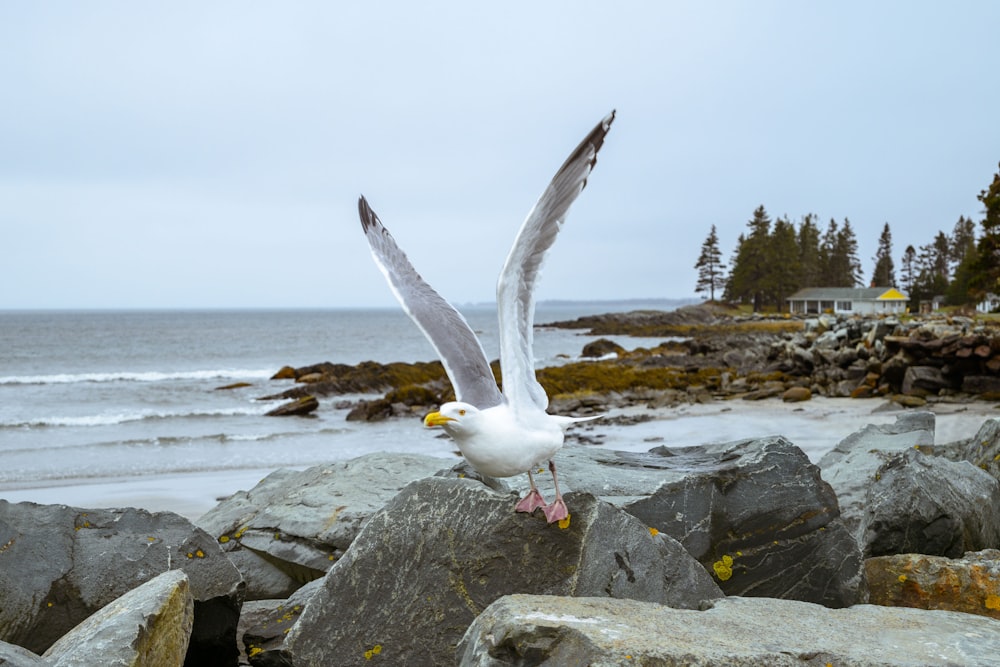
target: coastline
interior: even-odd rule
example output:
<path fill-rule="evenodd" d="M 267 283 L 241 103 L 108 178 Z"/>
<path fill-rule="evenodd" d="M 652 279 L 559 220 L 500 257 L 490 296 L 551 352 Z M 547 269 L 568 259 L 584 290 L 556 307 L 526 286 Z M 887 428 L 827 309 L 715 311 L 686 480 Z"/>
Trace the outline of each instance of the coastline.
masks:
<path fill-rule="evenodd" d="M 721 400 L 665 408 L 628 407 L 608 410 L 606 422 L 593 422 L 570 433 L 567 446 L 598 446 L 627 451 L 644 451 L 657 446 L 679 447 L 781 435 L 803 450 L 813 462 L 849 435 L 871 424 L 892 424 L 903 409 L 891 409 L 887 400 L 813 397 L 809 402 L 785 403 L 775 398 L 761 401 Z M 85 508 L 114 507 L 137 507 L 151 511 L 173 511 L 194 521 L 218 504 L 219 500 L 241 490 L 248 490 L 277 468 L 247 468 L 146 475 L 129 478 L 59 480 L 36 485 L 26 481 L 0 491 L 0 498 L 13 503 L 27 501 L 45 504 L 62 504 Z M 964 403 L 935 402 L 923 408 L 936 414 L 935 444 L 941 445 L 973 437 L 987 419 L 1000 417 L 1000 404 L 983 400 Z M 442 456 L 442 469 L 460 461 L 457 456 Z M 399 444 L 399 451 L 414 452 L 414 441 Z M 430 437 L 419 428 L 414 428 L 413 440 Z M 627 426 L 613 423 L 618 420 L 643 419 Z M 561 480 L 567 489 L 572 489 L 572 479 Z M 429 448 L 428 454 L 441 454 L 441 448 Z M 330 456 L 330 462 L 350 457 Z M 384 447 L 383 451 L 398 451 L 395 447 Z"/>

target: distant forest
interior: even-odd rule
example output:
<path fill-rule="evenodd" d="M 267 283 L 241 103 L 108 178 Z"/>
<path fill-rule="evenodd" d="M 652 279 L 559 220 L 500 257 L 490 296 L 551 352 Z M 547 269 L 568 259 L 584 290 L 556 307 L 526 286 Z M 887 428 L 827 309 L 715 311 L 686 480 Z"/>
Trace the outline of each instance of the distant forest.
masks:
<path fill-rule="evenodd" d="M 753 213 L 727 266 L 721 254 L 717 231 L 714 224 L 703 244 L 695 267 L 699 272 L 695 292 L 714 300 L 718 297 L 733 302 L 752 303 L 754 311 L 769 309 L 786 310 L 788 297 L 805 287 L 865 287 L 855 231 L 847 218 L 840 223 L 832 219 L 823 227 L 815 215 L 807 214 L 796 223 L 782 216 L 773 221 L 761 205 Z M 931 241 L 918 247 L 908 244 L 896 264 L 893 255 L 892 231 L 888 222 L 884 224 L 873 261 L 870 286 L 897 287 L 909 296 L 911 310 L 917 310 L 921 301 L 943 296 L 947 305 L 963 306 L 978 303 L 986 293 L 1000 294 L 1000 173 L 999 169 L 989 187 L 977 196 L 984 206 L 984 216 L 978 225 L 971 219 L 961 216 L 949 234 L 941 230 Z"/>

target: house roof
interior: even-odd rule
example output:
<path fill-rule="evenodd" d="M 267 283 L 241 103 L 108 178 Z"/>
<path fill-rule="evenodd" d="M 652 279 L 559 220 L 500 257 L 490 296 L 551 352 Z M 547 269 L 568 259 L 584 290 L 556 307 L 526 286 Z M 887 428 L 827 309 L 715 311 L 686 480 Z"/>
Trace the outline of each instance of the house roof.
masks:
<path fill-rule="evenodd" d="M 834 288 L 827 288 L 813 287 L 800 290 L 788 298 L 788 300 L 841 300 L 864 301 L 906 301 L 909 297 L 893 287 L 849 288 L 838 287 Z"/>

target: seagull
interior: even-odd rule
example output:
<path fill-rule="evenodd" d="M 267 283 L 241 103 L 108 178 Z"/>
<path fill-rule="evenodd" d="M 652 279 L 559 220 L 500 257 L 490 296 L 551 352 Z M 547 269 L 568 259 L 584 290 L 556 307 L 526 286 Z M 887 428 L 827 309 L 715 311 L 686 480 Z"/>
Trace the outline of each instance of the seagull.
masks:
<path fill-rule="evenodd" d="M 548 398 L 535 376 L 532 350 L 535 292 L 542 263 L 566 218 L 570 206 L 584 188 L 615 116 L 615 110 L 600 121 L 565 161 L 524 220 L 501 271 L 497 285 L 502 391 L 497 385 L 484 349 L 462 314 L 422 279 L 362 195 L 359 199 L 359 216 L 376 264 L 383 273 L 400 304 L 433 345 L 454 388 L 457 400 L 445 403 L 424 418 L 426 428 L 440 427 L 454 440 L 465 459 L 480 473 L 494 477 L 509 477 L 527 472 L 531 490 L 515 505 L 515 511 L 529 513 L 541 507 L 547 521 L 568 527 L 569 513 L 559 489 L 553 456 L 564 444 L 564 431 L 570 424 L 597 417 L 579 418 L 547 414 Z M 549 505 L 537 489 L 532 472 L 547 460 L 555 487 L 555 500 Z"/>

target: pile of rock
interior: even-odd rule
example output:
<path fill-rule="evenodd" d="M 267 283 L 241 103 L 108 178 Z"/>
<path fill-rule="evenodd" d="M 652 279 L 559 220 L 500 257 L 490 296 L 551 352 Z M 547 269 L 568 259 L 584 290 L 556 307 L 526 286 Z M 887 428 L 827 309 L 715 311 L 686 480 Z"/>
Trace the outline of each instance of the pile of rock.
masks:
<path fill-rule="evenodd" d="M 99 510 L 0 502 L 0 660 L 12 665 L 148 664 L 153 665 L 425 665 L 606 664 L 721 664 L 989 665 L 1000 649 L 1000 483 L 990 465 L 1000 452 L 1000 420 L 990 420 L 968 441 L 935 446 L 933 414 L 907 411 L 892 426 L 868 426 L 843 441 L 816 465 L 782 436 L 638 453 L 569 446 L 557 455 L 572 519 L 565 528 L 511 510 L 526 481 L 482 479 L 463 464 L 443 470 L 440 458 L 380 453 L 302 471 L 278 470 L 252 489 L 227 499 L 193 525 L 179 516 L 128 509 Z"/>
<path fill-rule="evenodd" d="M 990 399 L 1000 399 L 1000 329 L 970 318 L 956 317 L 945 319 L 900 321 L 894 318 L 877 319 L 848 318 L 825 315 L 806 321 L 804 331 L 770 344 L 763 371 L 781 371 L 792 377 L 805 379 L 812 391 L 821 395 L 862 397 L 890 394 L 901 394 L 920 398 L 960 394 L 975 395 Z"/>
<path fill-rule="evenodd" d="M 676 338 L 651 349 L 627 350 L 606 338 L 591 342 L 582 348 L 581 361 L 539 370 L 539 380 L 551 396 L 555 412 L 584 415 L 640 404 L 656 408 L 684 403 L 734 399 L 802 401 L 816 396 L 864 398 L 884 396 L 907 407 L 920 407 L 931 401 L 1000 400 L 1000 326 L 993 322 L 961 317 L 902 320 L 892 317 L 850 317 L 827 315 L 804 319 L 729 316 L 715 308 L 697 306 L 670 312 L 642 311 L 595 316 L 546 326 L 589 328 L 590 333 L 677 334 Z M 368 421 L 421 414 L 454 397 L 440 363 L 382 364 L 367 362 L 354 367 L 327 363 L 280 371 L 274 378 L 296 379 L 296 386 L 265 399 L 296 399 L 278 408 L 273 414 L 307 414 L 318 406 L 312 396 L 387 391 L 381 398 L 354 402 L 348 419 Z"/>

